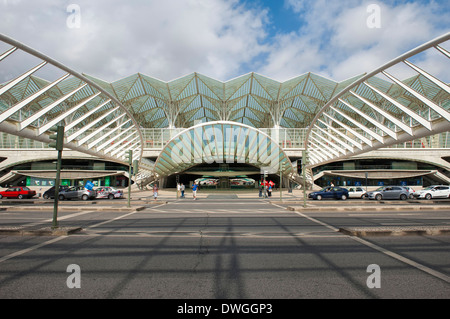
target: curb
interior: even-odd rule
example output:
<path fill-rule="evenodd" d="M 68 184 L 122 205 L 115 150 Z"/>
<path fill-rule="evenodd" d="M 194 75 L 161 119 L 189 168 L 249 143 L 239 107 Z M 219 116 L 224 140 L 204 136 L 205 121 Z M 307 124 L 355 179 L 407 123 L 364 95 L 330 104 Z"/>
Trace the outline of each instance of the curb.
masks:
<path fill-rule="evenodd" d="M 339 231 L 340 232 L 347 235 L 360 237 L 377 236 L 395 236 L 418 235 L 450 235 L 450 226 L 393 226 L 389 227 L 383 226 L 378 227 L 358 227 L 340 228 Z"/>
<path fill-rule="evenodd" d="M 122 207 L 100 206 L 87 207 L 85 206 L 59 206 L 57 211 L 79 211 L 88 210 L 99 211 L 120 212 L 124 212 L 141 211 L 145 209 L 145 206 L 127 207 Z M 30 209 L 34 210 L 45 211 L 53 211 L 53 206 L 43 207 L 45 206 L 34 206 Z M 6 206 L 8 207 L 2 207 L 2 210 L 11 211 L 23 211 L 25 207 Z"/>
<path fill-rule="evenodd" d="M 13 236 L 67 236 L 73 234 L 82 230 L 82 227 L 59 227 L 55 229 L 51 227 L 46 227 L 35 229 L 30 229 L 19 227 L 5 227 L 0 229 L 0 235 Z"/>
<path fill-rule="evenodd" d="M 377 207 L 357 206 L 349 207 L 351 206 L 343 207 L 328 206 L 320 207 L 315 207 L 307 206 L 306 208 L 302 206 L 288 206 L 286 209 L 290 211 L 338 211 L 343 212 L 347 211 L 351 212 L 360 211 L 419 211 L 433 210 L 438 211 L 450 211 L 450 206 L 389 206 Z"/>

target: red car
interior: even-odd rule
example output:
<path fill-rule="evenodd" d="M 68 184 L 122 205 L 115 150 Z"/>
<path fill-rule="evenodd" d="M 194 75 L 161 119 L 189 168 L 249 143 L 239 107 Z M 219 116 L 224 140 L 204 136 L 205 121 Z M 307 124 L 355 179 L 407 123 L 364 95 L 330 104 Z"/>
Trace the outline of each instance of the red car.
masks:
<path fill-rule="evenodd" d="M 27 187 L 18 186 L 9 188 L 5 191 L 1 191 L 0 194 L 0 199 L 3 198 L 17 198 L 21 199 L 26 198 L 31 198 L 36 195 L 36 191 L 32 190 L 31 190 Z"/>

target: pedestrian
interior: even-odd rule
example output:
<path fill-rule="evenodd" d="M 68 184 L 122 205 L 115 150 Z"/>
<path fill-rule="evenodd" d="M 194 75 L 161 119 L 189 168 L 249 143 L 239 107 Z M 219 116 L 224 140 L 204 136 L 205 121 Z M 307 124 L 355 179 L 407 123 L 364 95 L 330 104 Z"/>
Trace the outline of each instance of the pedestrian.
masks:
<path fill-rule="evenodd" d="M 272 186 L 270 183 L 268 186 L 268 197 L 271 197 L 272 191 Z"/>
<path fill-rule="evenodd" d="M 156 183 L 153 185 L 153 193 L 154 199 L 156 202 L 158 195 L 158 187 Z"/>
<path fill-rule="evenodd" d="M 196 200 L 197 199 L 196 195 L 197 189 L 198 191 L 198 186 L 197 182 L 194 182 L 193 189 L 192 187 L 193 193 L 193 200 Z"/>
<path fill-rule="evenodd" d="M 177 198 L 179 198 L 181 193 L 181 187 L 180 183 L 177 183 Z"/>
<path fill-rule="evenodd" d="M 181 194 L 181 198 L 185 198 L 184 194 L 185 190 L 185 185 L 182 183 L 181 182 L 180 188 Z"/>

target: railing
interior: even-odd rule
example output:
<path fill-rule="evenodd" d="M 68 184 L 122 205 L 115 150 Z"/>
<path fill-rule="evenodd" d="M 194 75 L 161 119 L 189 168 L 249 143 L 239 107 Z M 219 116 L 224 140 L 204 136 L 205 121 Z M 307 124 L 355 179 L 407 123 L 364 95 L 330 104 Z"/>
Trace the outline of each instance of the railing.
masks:
<path fill-rule="evenodd" d="M 283 149 L 287 150 L 302 149 L 304 145 L 304 140 L 307 128 L 281 128 L 277 129 L 271 128 L 262 128 L 261 131 L 269 136 L 276 141 Z M 144 149 L 149 150 L 161 150 L 169 140 L 185 129 L 181 128 L 172 129 L 166 128 L 153 128 L 151 129 L 141 129 L 144 137 Z M 389 148 L 435 149 L 442 148 L 450 148 L 450 132 L 444 132 L 439 134 L 426 137 L 420 139 L 390 146 Z M 1 132 L 0 133 L 0 149 L 49 149 L 49 144 L 41 142 Z M 358 131 L 363 134 L 361 130 Z"/>

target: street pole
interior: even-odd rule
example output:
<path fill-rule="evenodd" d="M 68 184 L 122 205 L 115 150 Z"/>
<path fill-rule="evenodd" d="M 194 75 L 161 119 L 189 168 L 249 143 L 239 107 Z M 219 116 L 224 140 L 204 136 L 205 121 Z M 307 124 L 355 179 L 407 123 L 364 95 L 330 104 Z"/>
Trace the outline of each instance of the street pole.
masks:
<path fill-rule="evenodd" d="M 303 186 L 303 207 L 306 208 L 306 179 L 305 166 L 302 160 L 302 170 Z"/>
<path fill-rule="evenodd" d="M 308 162 L 308 157 L 309 155 L 307 150 L 303 150 L 305 151 L 302 151 L 302 170 L 303 188 L 303 207 L 306 208 L 306 166 Z"/>
<path fill-rule="evenodd" d="M 131 168 L 131 164 L 129 167 L 129 174 L 128 191 L 128 201 L 127 205 L 130 209 L 131 205 L 130 201 L 131 193 L 131 180 L 132 182 L 131 173 L 132 175 Z"/>
<path fill-rule="evenodd" d="M 62 163 L 62 150 L 58 150 L 57 168 L 56 171 L 55 187 L 54 204 L 53 214 L 52 229 L 56 229 L 58 226 L 57 216 L 58 216 L 59 193 L 60 183 L 60 174 Z"/>
<path fill-rule="evenodd" d="M 284 165 L 285 164 L 280 162 L 280 203 L 282 200 L 282 177 Z"/>
<path fill-rule="evenodd" d="M 128 160 L 129 168 L 129 173 L 128 190 L 128 201 L 127 205 L 130 209 L 131 205 L 130 201 L 131 195 L 131 189 L 132 173 L 133 155 L 133 151 L 131 150 L 129 150 L 127 155 L 126 156 Z"/>
<path fill-rule="evenodd" d="M 368 181 L 368 172 L 365 172 L 366 187 L 366 193 L 367 191 L 367 187 L 368 183 L 367 179 Z"/>
<path fill-rule="evenodd" d="M 49 146 L 54 148 L 58 151 L 58 155 L 56 171 L 55 186 L 54 206 L 53 210 L 52 229 L 56 229 L 58 226 L 57 216 L 58 216 L 59 191 L 60 185 L 60 174 L 62 163 L 62 154 L 64 143 L 64 130 L 65 130 L 64 126 L 51 127 L 50 131 L 57 133 L 49 136 L 50 139 L 56 141 L 49 143 Z"/>
<path fill-rule="evenodd" d="M 264 179 L 263 184 L 264 194 L 264 198 L 267 198 L 267 194 L 266 183 L 266 171 L 264 171 Z"/>

